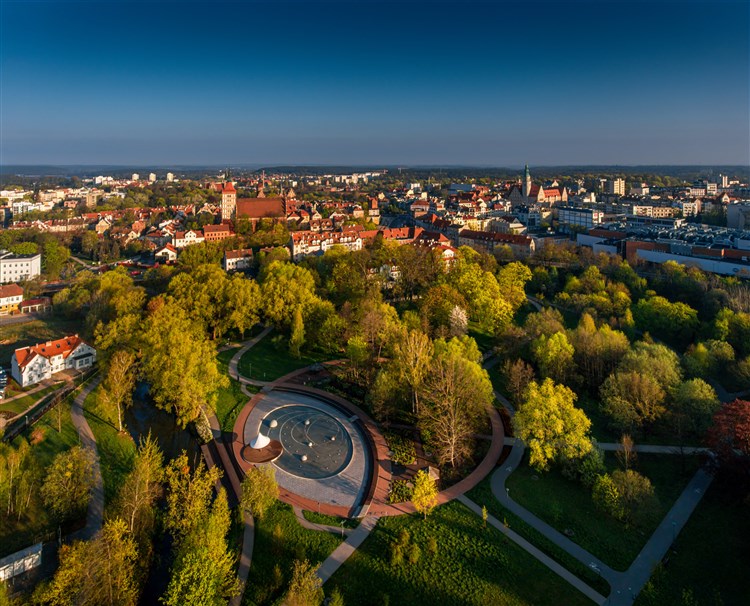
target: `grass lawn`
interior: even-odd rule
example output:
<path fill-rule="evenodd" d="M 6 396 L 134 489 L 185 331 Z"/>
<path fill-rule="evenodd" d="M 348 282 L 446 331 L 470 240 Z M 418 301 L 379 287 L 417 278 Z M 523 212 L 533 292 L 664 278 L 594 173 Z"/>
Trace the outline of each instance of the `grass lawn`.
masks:
<path fill-rule="evenodd" d="M 125 432 L 120 434 L 118 430 L 116 411 L 106 409 L 97 403 L 98 387 L 88 395 L 84 403 L 84 414 L 95 436 L 104 486 L 105 504 L 109 504 L 116 495 L 132 465 L 136 450 L 136 445 L 130 435 Z"/>
<path fill-rule="evenodd" d="M 506 484 L 513 499 L 543 520 L 560 531 L 569 529 L 574 532 L 573 541 L 615 569 L 626 570 L 670 508 L 696 470 L 698 463 L 694 457 L 686 457 L 684 474 L 680 457 L 675 455 L 648 455 L 640 454 L 635 469 L 651 480 L 659 501 L 658 506 L 643 519 L 639 525 L 628 527 L 596 508 L 589 490 L 581 484 L 568 480 L 556 469 L 539 474 L 528 466 L 528 454 L 521 466 L 508 478 Z M 604 461 L 611 472 L 619 466 L 613 453 L 607 453 Z"/>
<path fill-rule="evenodd" d="M 722 483 L 721 478 L 717 478 L 711 486 L 678 537 L 669 555 L 669 561 L 658 568 L 636 601 L 636 606 L 660 606 L 664 604 L 698 604 L 710 606 L 728 606 L 746 604 L 750 594 L 750 504 L 732 495 Z M 684 600 L 685 595 L 692 594 L 693 601 Z"/>
<path fill-rule="evenodd" d="M 231 432 L 238 415 L 242 408 L 249 398 L 243 393 L 241 383 L 230 377 L 228 387 L 218 390 L 216 406 L 216 414 L 220 424 L 222 431 Z M 234 348 L 218 353 L 217 358 L 220 372 L 226 376 L 229 376 L 228 367 L 229 362 L 239 348 Z M 253 393 L 257 393 L 258 388 L 248 385 L 247 390 Z"/>
<path fill-rule="evenodd" d="M 0 360 L 4 364 L 9 364 L 10 359 L 16 349 L 38 343 L 61 338 L 65 336 L 83 332 L 83 318 L 75 319 L 66 319 L 52 314 L 42 319 L 35 319 L 29 322 L 18 324 L 14 324 L 2 327 L 2 338 L 0 338 Z"/>
<path fill-rule="evenodd" d="M 529 606 L 590 604 L 588 599 L 492 527 L 483 528 L 481 519 L 456 501 L 437 508 L 425 521 L 419 516 L 383 517 L 363 544 L 332 577 L 325 589 L 339 588 L 346 604 L 380 606 L 384 604 L 411 605 L 438 604 L 442 606 L 477 605 Z M 410 533 L 410 544 L 416 544 L 422 552 L 418 561 L 412 564 L 405 560 L 398 564 L 392 563 L 390 546 L 403 529 Z M 429 541 L 432 537 L 436 543 L 436 552 L 430 552 Z"/>
<path fill-rule="evenodd" d="M 55 456 L 79 443 L 78 433 L 72 423 L 70 412 L 70 399 L 66 399 L 60 406 L 60 433 L 57 428 L 58 414 L 57 409 L 49 411 L 29 430 L 24 432 L 12 441 L 10 448 L 18 448 L 21 440 L 32 440 L 31 454 L 42 473 L 52 462 Z M 15 516 L 0 515 L 0 557 L 4 556 L 31 545 L 43 539 L 48 541 L 58 526 L 48 513 L 37 490 L 20 520 Z"/>
<path fill-rule="evenodd" d="M 491 351 L 495 344 L 496 339 L 493 335 L 488 333 L 482 329 L 474 322 L 470 322 L 469 325 L 468 335 L 476 341 L 478 347 L 481 352 Z"/>
<path fill-rule="evenodd" d="M 288 586 L 294 561 L 306 559 L 315 566 L 322 562 L 342 541 L 340 537 L 327 532 L 322 532 L 305 529 L 298 522 L 291 506 L 277 502 L 262 519 L 256 519 L 255 540 L 252 563 L 243 602 L 244 606 L 262 606 L 279 603 Z M 356 604 L 354 600 L 346 603 Z"/>
<path fill-rule="evenodd" d="M 25 411 L 46 396 L 64 386 L 63 382 L 58 383 L 58 384 L 46 387 L 39 391 L 28 395 L 8 403 L 4 403 L 0 402 L 0 411 L 8 411 L 19 414 Z"/>
<path fill-rule="evenodd" d="M 239 365 L 240 372 L 243 376 L 258 380 L 272 381 L 293 371 L 327 359 L 319 354 L 303 355 L 299 358 L 292 357 L 288 350 L 285 339 L 277 346 L 272 342 L 272 338 L 267 335 L 252 348 L 245 353 L 240 360 Z"/>
<path fill-rule="evenodd" d="M 342 520 L 344 523 L 344 528 L 352 529 L 359 526 L 360 520 L 358 519 L 342 518 L 340 517 L 317 513 L 318 512 L 304 510 L 303 513 L 304 518 L 309 521 L 314 523 L 327 525 L 336 527 L 340 527 Z"/>

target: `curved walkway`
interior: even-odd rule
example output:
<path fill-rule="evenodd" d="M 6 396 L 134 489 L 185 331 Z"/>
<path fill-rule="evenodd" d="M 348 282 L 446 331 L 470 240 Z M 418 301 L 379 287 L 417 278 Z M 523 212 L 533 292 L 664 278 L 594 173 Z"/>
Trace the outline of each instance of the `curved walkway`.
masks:
<path fill-rule="evenodd" d="M 75 398 L 71 407 L 71 415 L 72 421 L 78 433 L 83 447 L 92 453 L 94 477 L 91 497 L 88 506 L 85 527 L 76 533 L 76 538 L 89 541 L 103 527 L 104 497 L 103 482 L 95 437 L 84 415 L 83 407 L 86 397 L 102 382 L 102 377 L 98 376 L 90 381 L 79 393 Z"/>
<path fill-rule="evenodd" d="M 347 528 L 343 528 L 335 526 L 311 522 L 304 517 L 303 510 L 297 506 L 293 506 L 293 510 L 300 526 L 309 530 L 327 532 L 338 535 L 345 534 L 343 535 L 348 535 L 355 529 Z"/>

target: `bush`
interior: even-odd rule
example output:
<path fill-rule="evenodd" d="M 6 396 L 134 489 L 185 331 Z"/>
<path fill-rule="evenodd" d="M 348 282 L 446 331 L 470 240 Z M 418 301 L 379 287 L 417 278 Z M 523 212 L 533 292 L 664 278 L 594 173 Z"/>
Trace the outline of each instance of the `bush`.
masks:
<path fill-rule="evenodd" d="M 413 491 L 406 481 L 402 480 L 395 480 L 391 485 L 389 496 L 389 503 L 397 503 L 411 500 Z"/>
<path fill-rule="evenodd" d="M 413 441 L 391 432 L 386 432 L 384 436 L 392 453 L 391 459 L 396 464 L 404 466 L 411 465 L 416 463 L 416 452 Z"/>
<path fill-rule="evenodd" d="M 598 448 L 594 447 L 591 451 L 582 457 L 577 459 L 567 459 L 563 461 L 562 474 L 568 479 L 581 482 L 585 486 L 591 488 L 601 474 L 605 473 L 606 469 L 604 463 L 604 453 Z"/>

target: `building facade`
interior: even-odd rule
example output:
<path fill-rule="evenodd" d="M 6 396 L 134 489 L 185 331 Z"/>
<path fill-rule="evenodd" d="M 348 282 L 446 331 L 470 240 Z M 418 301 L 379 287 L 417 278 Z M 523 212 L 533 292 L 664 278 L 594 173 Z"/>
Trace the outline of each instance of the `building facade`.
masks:
<path fill-rule="evenodd" d="M 16 284 L 7 284 L 9 285 L 0 286 L 0 316 L 13 314 L 19 312 L 21 304 L 23 300 L 23 289 Z"/>
<path fill-rule="evenodd" d="M 7 251 L 0 251 L 0 284 L 25 281 L 38 277 L 41 273 L 41 254 L 27 255 L 17 255 Z"/>
<path fill-rule="evenodd" d="M 14 353 L 11 362 L 12 366 L 11 375 L 22 388 L 50 378 L 57 373 L 69 369 L 81 370 L 91 367 L 96 360 L 96 350 L 85 342 L 77 335 L 72 335 L 55 341 L 51 341 L 24 348 L 17 349 Z"/>

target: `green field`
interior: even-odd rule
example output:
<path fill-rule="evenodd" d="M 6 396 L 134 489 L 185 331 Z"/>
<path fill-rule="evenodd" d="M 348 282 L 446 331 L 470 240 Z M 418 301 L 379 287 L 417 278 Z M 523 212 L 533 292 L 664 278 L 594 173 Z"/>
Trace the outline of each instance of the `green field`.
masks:
<path fill-rule="evenodd" d="M 556 469 L 543 473 L 537 473 L 527 465 L 528 455 L 520 467 L 510 475 L 506 483 L 510 496 L 518 503 L 561 532 L 568 530 L 573 532 L 572 540 L 613 568 L 619 570 L 626 570 L 675 501 L 697 468 L 697 460 L 693 457 L 686 457 L 684 474 L 680 457 L 675 455 L 641 455 L 635 469 L 651 480 L 659 501 L 658 506 L 644 518 L 640 524 L 628 527 L 597 508 L 592 499 L 589 489 L 578 483 L 567 479 Z M 608 453 L 604 462 L 611 471 L 618 467 L 614 454 Z"/>
<path fill-rule="evenodd" d="M 664 604 L 697 604 L 709 606 L 737 606 L 748 603 L 750 592 L 750 504 L 730 492 L 732 488 L 722 485 L 721 479 L 716 479 L 709 489 L 686 525 L 678 536 L 665 564 L 659 567 L 636 601 L 637 606 L 660 606 Z"/>
<path fill-rule="evenodd" d="M 222 388 L 217 392 L 216 413 L 222 431 L 229 432 L 233 431 L 234 424 L 240 412 L 249 399 L 243 392 L 241 383 L 230 377 L 229 377 L 228 364 L 232 357 L 239 348 L 234 348 L 218 353 L 217 358 L 220 372 L 230 378 L 228 387 Z M 246 389 L 252 393 L 256 393 L 258 388 L 247 384 Z"/>
<path fill-rule="evenodd" d="M 262 519 L 256 519 L 255 536 L 252 564 L 243 601 L 244 606 L 265 606 L 279 603 L 288 586 L 294 561 L 306 559 L 316 566 L 324 560 L 343 540 L 333 533 L 310 530 L 301 527 L 291 507 L 278 501 Z M 357 601 L 350 601 L 346 603 L 356 605 Z"/>
<path fill-rule="evenodd" d="M 11 357 L 16 349 L 38 343 L 61 338 L 69 335 L 83 332 L 83 319 L 72 320 L 51 315 L 42 319 L 36 319 L 28 322 L 3 326 L 0 332 L 0 364 L 9 366 Z"/>
<path fill-rule="evenodd" d="M 533 606 L 591 604 L 588 599 L 492 527 L 483 528 L 481 519 L 459 503 L 453 502 L 438 508 L 425 520 L 418 516 L 383 517 L 363 544 L 334 575 L 325 587 L 326 591 L 338 586 L 347 604 L 380 606 L 386 604 L 405 606 L 432 604 L 444 606 L 491 605 Z M 417 562 L 391 563 L 391 546 L 403 529 L 411 534 L 410 544 L 416 544 L 421 552 Z M 430 549 L 430 539 L 434 539 L 434 553 Z"/>
<path fill-rule="evenodd" d="M 326 359 L 325 357 L 314 355 L 303 355 L 299 358 L 295 358 L 290 354 L 285 339 L 277 345 L 273 343 L 271 335 L 267 335 L 252 348 L 243 355 L 239 363 L 239 371 L 243 376 L 258 380 L 272 381 L 293 371 Z"/>
<path fill-rule="evenodd" d="M 84 403 L 84 414 L 96 439 L 101 471 L 104 485 L 105 503 L 109 504 L 116 495 L 127 474 L 131 469 L 136 450 L 136 446 L 131 436 L 125 432 L 121 434 L 118 430 L 116 410 L 107 410 L 97 402 L 98 387 L 88 395 Z"/>

